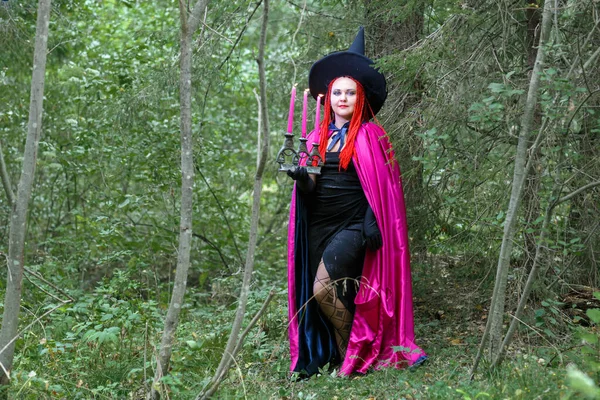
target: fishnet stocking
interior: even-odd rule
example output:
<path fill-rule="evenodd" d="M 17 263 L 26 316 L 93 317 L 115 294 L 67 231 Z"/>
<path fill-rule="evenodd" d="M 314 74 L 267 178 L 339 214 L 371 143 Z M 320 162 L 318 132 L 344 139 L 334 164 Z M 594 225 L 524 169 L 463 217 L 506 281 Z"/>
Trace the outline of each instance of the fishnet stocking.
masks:
<path fill-rule="evenodd" d="M 337 296 L 335 282 L 332 282 L 322 259 L 318 268 L 313 286 L 313 291 L 315 298 L 319 305 L 322 312 L 329 320 L 333 326 L 335 331 L 336 341 L 342 362 L 345 357 L 353 319 L 353 315 L 344 305 Z M 337 284 L 343 285 L 347 282 L 341 282 Z"/>

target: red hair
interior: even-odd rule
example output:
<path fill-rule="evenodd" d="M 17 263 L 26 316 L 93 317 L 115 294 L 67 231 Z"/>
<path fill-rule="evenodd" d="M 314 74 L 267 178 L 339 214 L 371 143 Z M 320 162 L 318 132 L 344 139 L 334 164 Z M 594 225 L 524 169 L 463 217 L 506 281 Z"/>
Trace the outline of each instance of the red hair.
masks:
<path fill-rule="evenodd" d="M 350 77 L 345 77 L 354 81 L 357 87 L 356 96 L 356 102 L 354 106 L 354 111 L 352 116 L 350 122 L 346 137 L 346 143 L 340 154 L 340 169 L 346 169 L 355 153 L 355 140 L 362 123 L 369 120 L 369 114 L 370 106 L 367 101 L 363 87 L 358 81 Z M 337 78 L 328 84 L 328 89 L 325 97 L 324 118 L 321 122 L 320 131 L 320 137 L 319 148 L 324 163 L 325 161 L 325 155 L 329 139 L 328 135 L 329 131 L 329 127 L 333 116 L 331 105 L 331 94 L 333 85 Z"/>

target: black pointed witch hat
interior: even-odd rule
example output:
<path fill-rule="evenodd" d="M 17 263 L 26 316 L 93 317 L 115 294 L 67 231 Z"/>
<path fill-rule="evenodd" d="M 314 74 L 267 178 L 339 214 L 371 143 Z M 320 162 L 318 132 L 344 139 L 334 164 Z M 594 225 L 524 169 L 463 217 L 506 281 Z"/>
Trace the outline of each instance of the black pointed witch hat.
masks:
<path fill-rule="evenodd" d="M 387 96 L 387 87 L 384 75 L 374 68 L 373 61 L 364 55 L 364 28 L 360 27 L 357 35 L 349 49 L 346 51 L 341 51 L 332 53 L 315 62 L 311 68 L 309 75 L 309 87 L 312 96 L 316 99 L 319 94 L 325 95 L 329 84 L 333 80 L 339 77 L 346 76 L 351 77 L 361 83 L 365 91 L 366 96 L 374 115 L 377 114 L 383 105 Z"/>

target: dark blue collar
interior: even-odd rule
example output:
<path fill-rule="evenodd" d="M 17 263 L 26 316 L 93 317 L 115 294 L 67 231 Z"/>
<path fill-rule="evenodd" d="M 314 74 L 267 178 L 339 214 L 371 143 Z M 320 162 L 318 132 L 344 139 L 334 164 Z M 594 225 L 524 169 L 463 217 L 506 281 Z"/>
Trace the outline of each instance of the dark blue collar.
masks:
<path fill-rule="evenodd" d="M 338 142 L 340 143 L 339 149 L 341 150 L 345 143 L 345 139 L 349 126 L 349 122 L 346 122 L 341 128 L 337 128 L 332 121 L 329 128 L 333 132 L 331 136 L 331 142 L 327 148 L 327 151 L 331 151 L 331 149 L 335 147 Z"/>

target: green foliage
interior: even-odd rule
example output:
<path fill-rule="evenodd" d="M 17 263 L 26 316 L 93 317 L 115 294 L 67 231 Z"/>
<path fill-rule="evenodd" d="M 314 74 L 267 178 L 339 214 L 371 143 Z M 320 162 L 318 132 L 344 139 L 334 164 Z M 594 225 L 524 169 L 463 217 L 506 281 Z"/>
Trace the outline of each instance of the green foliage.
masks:
<path fill-rule="evenodd" d="M 570 388 L 577 393 L 581 394 L 585 398 L 592 399 L 596 399 L 600 398 L 600 389 L 592 379 L 586 374 L 575 367 L 570 365 L 567 372 L 567 382 Z"/>
<path fill-rule="evenodd" d="M 49 323 L 27 333 L 19 345 L 17 360 L 19 367 L 13 373 L 13 386 L 32 398 L 46 398 L 60 396 L 71 398 L 88 398 L 92 395 L 118 398 L 138 389 L 143 382 L 139 379 L 143 371 L 150 367 L 149 363 L 144 366 L 144 352 L 148 351 L 149 337 L 159 330 L 162 318 L 155 301 L 146 301 L 139 296 L 139 285 L 124 271 L 115 278 L 100 285 L 92 293 L 80 295 L 76 302 L 63 306 L 51 315 Z M 55 375 L 54 371 L 62 371 L 61 375 Z M 26 374 L 22 371 L 33 371 Z"/>
<path fill-rule="evenodd" d="M 542 307 L 534 311 L 535 321 L 535 327 L 539 328 L 550 338 L 555 338 L 556 336 L 554 332 L 560 329 L 563 324 L 564 326 L 562 313 L 561 309 L 564 308 L 565 304 L 561 302 L 551 299 L 547 299 L 540 302 Z"/>

